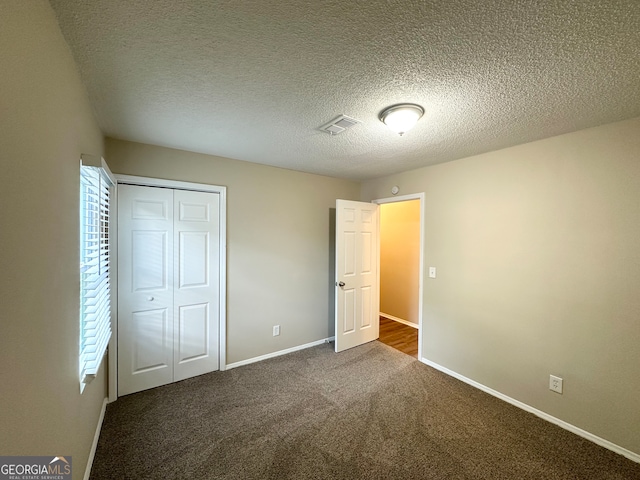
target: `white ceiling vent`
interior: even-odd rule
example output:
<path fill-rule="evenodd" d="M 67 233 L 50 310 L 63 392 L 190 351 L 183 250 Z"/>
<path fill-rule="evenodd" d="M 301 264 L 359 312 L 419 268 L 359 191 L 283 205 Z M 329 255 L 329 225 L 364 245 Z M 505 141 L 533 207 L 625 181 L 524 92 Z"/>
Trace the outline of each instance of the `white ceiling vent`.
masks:
<path fill-rule="evenodd" d="M 320 127 L 320 130 L 330 134 L 331 135 L 336 135 L 343 132 L 348 129 L 361 122 L 353 118 L 349 117 L 345 115 L 340 115 L 330 122 Z"/>

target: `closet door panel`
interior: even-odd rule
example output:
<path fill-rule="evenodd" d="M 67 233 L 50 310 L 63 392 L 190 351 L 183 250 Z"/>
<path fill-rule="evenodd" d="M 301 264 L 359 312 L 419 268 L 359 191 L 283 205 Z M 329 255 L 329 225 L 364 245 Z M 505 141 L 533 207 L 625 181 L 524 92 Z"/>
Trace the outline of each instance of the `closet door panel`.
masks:
<path fill-rule="evenodd" d="M 176 190 L 174 196 L 174 211 L 176 212 L 174 224 L 174 282 L 175 286 L 174 305 L 175 324 L 174 379 L 179 380 L 219 369 L 218 329 L 219 325 L 219 274 L 220 264 L 219 253 L 220 203 L 218 194 L 192 191 Z"/>
<path fill-rule="evenodd" d="M 173 248 L 173 194 L 171 190 L 121 184 L 118 188 L 118 386 L 119 396 L 173 382 L 174 295 Z"/>

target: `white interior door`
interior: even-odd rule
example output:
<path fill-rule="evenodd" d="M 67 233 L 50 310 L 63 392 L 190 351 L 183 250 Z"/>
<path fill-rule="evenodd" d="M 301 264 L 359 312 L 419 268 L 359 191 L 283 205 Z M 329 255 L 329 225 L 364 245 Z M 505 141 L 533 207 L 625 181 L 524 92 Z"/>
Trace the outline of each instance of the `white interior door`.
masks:
<path fill-rule="evenodd" d="M 220 196 L 215 193 L 196 192 L 134 185 L 119 185 L 118 190 L 118 395 L 125 395 L 219 369 L 220 261 L 219 257 L 220 227 Z"/>
<path fill-rule="evenodd" d="M 335 351 L 339 352 L 377 339 L 379 335 L 379 234 L 378 230 L 379 216 L 378 205 L 369 203 L 341 200 L 336 201 L 336 304 Z"/>
<path fill-rule="evenodd" d="M 119 185 L 118 190 L 118 393 L 124 395 L 173 382 L 173 251 L 173 190 L 127 185 Z"/>
<path fill-rule="evenodd" d="M 174 381 L 180 380 L 219 369 L 218 335 L 219 323 L 219 262 L 217 257 L 219 249 L 219 194 L 179 190 L 174 191 L 174 316 L 175 320 L 174 339 Z"/>

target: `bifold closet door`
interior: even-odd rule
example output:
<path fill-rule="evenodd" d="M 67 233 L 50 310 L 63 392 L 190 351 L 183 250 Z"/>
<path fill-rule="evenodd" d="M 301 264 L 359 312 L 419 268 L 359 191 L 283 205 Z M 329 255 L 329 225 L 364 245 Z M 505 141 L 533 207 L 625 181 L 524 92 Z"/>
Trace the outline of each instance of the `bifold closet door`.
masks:
<path fill-rule="evenodd" d="M 174 190 L 174 197 L 174 381 L 180 380 L 216 370 L 219 368 L 219 267 L 219 195 L 214 193 Z"/>
<path fill-rule="evenodd" d="M 118 396 L 125 395 L 218 369 L 219 287 L 219 194 L 130 185 L 118 185 Z"/>

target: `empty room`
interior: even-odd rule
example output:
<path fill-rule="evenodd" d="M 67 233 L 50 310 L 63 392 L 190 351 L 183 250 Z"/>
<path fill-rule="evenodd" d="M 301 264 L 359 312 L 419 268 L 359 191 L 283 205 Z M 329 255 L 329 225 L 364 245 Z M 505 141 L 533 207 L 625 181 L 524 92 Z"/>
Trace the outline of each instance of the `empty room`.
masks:
<path fill-rule="evenodd" d="M 640 479 L 640 3 L 636 0 L 555 1 L 377 0 L 356 2 L 157 0 L 4 0 L 0 2 L 0 358 L 0 478 L 119 479 Z"/>

